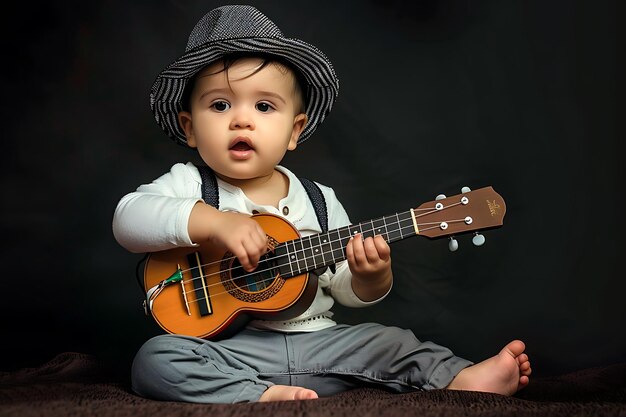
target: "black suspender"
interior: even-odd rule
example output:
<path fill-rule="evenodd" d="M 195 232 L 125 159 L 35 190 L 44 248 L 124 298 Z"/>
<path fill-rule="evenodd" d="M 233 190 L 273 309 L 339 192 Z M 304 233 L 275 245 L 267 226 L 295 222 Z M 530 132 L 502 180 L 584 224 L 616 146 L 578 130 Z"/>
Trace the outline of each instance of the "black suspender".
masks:
<path fill-rule="evenodd" d="M 328 232 L 328 213 L 326 203 L 323 195 L 319 186 L 312 181 L 308 179 L 304 178 L 298 178 L 304 187 L 314 208 L 317 219 L 323 233 Z"/>
<path fill-rule="evenodd" d="M 219 209 L 219 192 L 216 177 L 212 169 L 206 166 L 197 166 L 202 180 L 202 196 L 205 203 L 215 208 Z"/>

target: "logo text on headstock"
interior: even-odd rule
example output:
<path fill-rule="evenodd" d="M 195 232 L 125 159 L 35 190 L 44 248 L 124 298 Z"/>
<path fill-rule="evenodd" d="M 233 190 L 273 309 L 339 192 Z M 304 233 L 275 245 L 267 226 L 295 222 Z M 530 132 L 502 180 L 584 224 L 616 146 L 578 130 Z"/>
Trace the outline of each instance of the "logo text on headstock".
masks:
<path fill-rule="evenodd" d="M 499 211 L 500 211 L 501 207 L 496 201 L 497 200 L 489 201 L 491 200 L 486 200 L 487 203 L 489 208 L 490 213 L 492 217 L 498 215 Z"/>

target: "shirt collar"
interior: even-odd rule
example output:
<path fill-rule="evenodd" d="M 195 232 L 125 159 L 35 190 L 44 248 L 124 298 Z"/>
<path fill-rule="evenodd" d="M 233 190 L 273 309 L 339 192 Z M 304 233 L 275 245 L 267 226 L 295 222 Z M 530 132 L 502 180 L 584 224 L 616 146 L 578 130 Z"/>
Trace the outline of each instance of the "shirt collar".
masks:
<path fill-rule="evenodd" d="M 277 214 L 290 219 L 296 220 L 302 218 L 306 210 L 306 193 L 298 178 L 289 170 L 282 166 L 277 166 L 276 169 L 288 177 L 289 184 L 288 193 L 284 198 L 279 201 L 278 207 L 259 205 L 250 200 L 241 189 L 218 178 L 217 177 L 218 186 L 221 190 L 221 192 L 227 194 L 226 199 L 220 198 L 221 202 L 226 203 L 222 209 L 240 211 L 244 210 L 248 213 L 256 212 Z M 243 207 L 232 207 L 226 202 L 232 199 L 237 200 L 240 204 L 243 203 Z M 284 207 L 288 207 L 288 214 L 285 214 Z"/>

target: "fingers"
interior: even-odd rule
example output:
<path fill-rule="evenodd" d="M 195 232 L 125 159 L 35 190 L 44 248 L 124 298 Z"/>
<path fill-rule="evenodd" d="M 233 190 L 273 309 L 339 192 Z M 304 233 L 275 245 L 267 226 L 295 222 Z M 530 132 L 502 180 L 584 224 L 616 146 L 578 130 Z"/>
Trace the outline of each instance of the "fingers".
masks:
<path fill-rule="evenodd" d="M 254 226 L 248 235 L 243 237 L 240 243 L 240 248 L 241 252 L 239 254 L 232 252 L 239 260 L 245 270 L 250 271 L 255 270 L 261 257 L 267 250 L 267 236 L 260 226 L 255 222 Z"/>
<path fill-rule="evenodd" d="M 267 250 L 267 237 L 264 231 L 260 225 L 249 217 L 238 213 L 225 212 L 216 224 L 219 226 L 214 229 L 213 241 L 231 252 L 239 261 L 243 268 L 247 271 L 251 271 L 256 268 L 261 257 Z"/>
<path fill-rule="evenodd" d="M 249 272 L 255 270 L 258 264 L 261 257 L 266 251 L 266 247 L 261 247 L 253 245 L 249 242 L 243 241 L 240 246 L 232 250 L 231 251 L 236 258 L 237 258 L 244 269 Z"/>
<path fill-rule="evenodd" d="M 387 243 L 382 236 L 369 237 L 365 239 L 363 239 L 361 234 L 358 234 L 351 238 L 346 247 L 346 257 L 354 266 L 366 266 L 370 264 L 375 264 L 381 261 L 385 262 L 389 260 L 390 256 L 390 249 Z"/>
<path fill-rule="evenodd" d="M 390 257 L 390 253 L 391 251 L 389 246 L 382 236 L 378 235 L 373 238 L 373 242 L 377 253 L 379 258 L 384 261 L 388 261 Z"/>

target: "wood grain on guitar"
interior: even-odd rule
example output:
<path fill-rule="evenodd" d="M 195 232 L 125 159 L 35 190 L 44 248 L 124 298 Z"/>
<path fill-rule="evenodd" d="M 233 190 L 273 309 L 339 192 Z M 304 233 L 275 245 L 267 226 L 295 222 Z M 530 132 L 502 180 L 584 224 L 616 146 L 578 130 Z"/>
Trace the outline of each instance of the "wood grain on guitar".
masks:
<path fill-rule="evenodd" d="M 301 237 L 295 227 L 280 217 L 268 214 L 261 214 L 252 216 L 268 234 L 268 253 L 262 257 L 256 270 L 250 273 L 244 270 L 234 256 L 206 245 L 152 253 L 147 259 L 144 274 L 144 282 L 147 293 L 146 306 L 156 321 L 167 332 L 205 338 L 221 337 L 226 330 L 235 330 L 252 317 L 275 320 L 285 320 L 298 316 L 308 308 L 316 294 L 318 278 L 309 272 L 345 260 L 345 247 L 351 236 L 360 232 L 365 237 L 380 235 L 389 243 L 418 235 L 435 238 L 472 232 L 501 226 L 506 210 L 505 201 L 490 186 L 473 191 L 425 203 L 416 208 L 311 236 Z"/>

